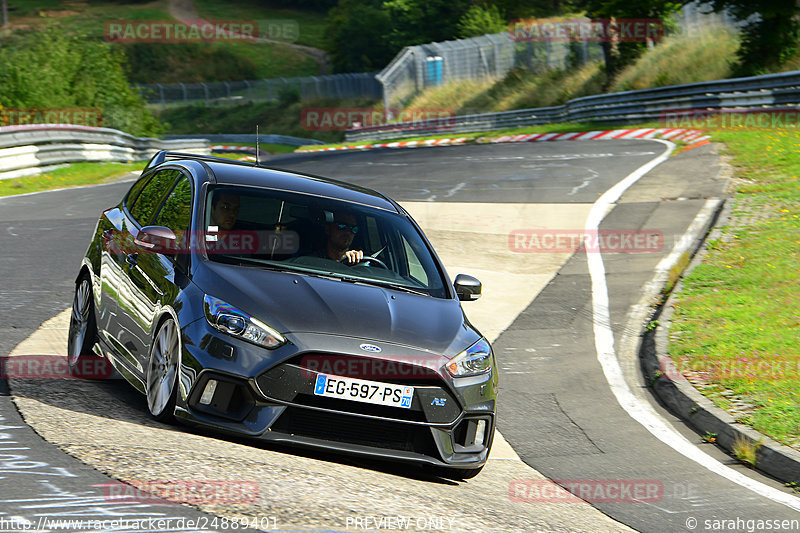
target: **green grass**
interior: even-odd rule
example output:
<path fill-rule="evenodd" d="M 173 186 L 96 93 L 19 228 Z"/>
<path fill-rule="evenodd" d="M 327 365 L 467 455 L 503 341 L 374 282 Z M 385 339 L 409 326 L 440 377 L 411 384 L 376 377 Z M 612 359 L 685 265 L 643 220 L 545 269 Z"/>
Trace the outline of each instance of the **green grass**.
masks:
<path fill-rule="evenodd" d="M 106 22 L 114 20 L 167 20 L 171 19 L 168 13 L 166 0 L 134 3 L 118 0 L 68 3 L 46 0 L 9 0 L 9 21 L 12 25 L 32 28 L 49 24 L 55 24 L 69 32 L 75 32 L 90 38 L 103 39 Z"/>
<path fill-rule="evenodd" d="M 425 90 L 409 102 L 405 108 L 447 109 L 456 114 L 468 114 L 560 105 L 573 98 L 600 93 L 605 79 L 600 63 L 590 63 L 572 70 L 557 71 L 541 74 L 534 74 L 525 69 L 513 69 L 501 80 L 495 82 L 491 80 L 464 80 Z"/>
<path fill-rule="evenodd" d="M 734 159 L 738 177 L 742 179 L 735 196 L 732 216 L 720 239 L 710 242 L 707 258 L 685 278 L 682 292 L 678 293 L 671 333 L 670 354 L 680 369 L 705 378 L 700 390 L 723 408 L 729 407 L 731 398 L 737 397 L 754 406 L 740 420 L 783 444 L 800 445 L 800 306 L 800 294 L 797 283 L 800 265 L 800 162 L 795 155 L 800 147 L 800 131 L 787 129 L 767 131 L 730 131 L 712 132 L 715 140 L 725 142 Z"/>
<path fill-rule="evenodd" d="M 143 169 L 144 162 L 128 163 L 99 163 L 83 162 L 56 169 L 39 175 L 0 180 L 0 197 L 63 188 L 102 183 L 112 181 L 129 172 Z"/>
<path fill-rule="evenodd" d="M 178 83 L 207 82 L 318 75 L 320 67 L 315 60 L 284 44 L 231 41 L 210 43 L 117 43 L 112 45 L 127 53 L 131 64 L 128 71 L 131 83 Z M 65 32 L 79 34 L 89 39 L 104 40 L 106 22 L 124 20 L 172 20 L 167 8 L 167 0 L 155 0 L 148 2 L 133 2 L 117 0 L 65 3 L 52 0 L 9 0 L 9 16 L 12 27 L 21 31 L 54 24 Z M 277 20 L 298 22 L 300 31 L 298 43 L 319 46 L 325 22 L 324 14 L 294 10 L 274 10 L 258 7 L 253 0 L 247 6 L 214 0 L 196 2 L 201 15 L 207 18 L 222 20 Z"/>
<path fill-rule="evenodd" d="M 296 147 L 288 145 L 269 143 L 259 143 L 259 150 L 272 154 L 293 153 Z M 233 159 L 237 159 L 245 155 L 249 155 L 251 154 L 229 153 L 221 153 L 213 152 L 214 156 Z M 255 148 L 256 144 L 254 143 L 235 143 L 236 146 L 247 146 Z"/>
<path fill-rule="evenodd" d="M 326 14 L 317 12 L 274 8 L 263 6 L 264 2 L 257 0 L 243 0 L 223 3 L 218 0 L 195 0 L 196 7 L 201 17 L 225 20 L 238 19 L 281 22 L 286 21 L 297 24 L 299 35 L 295 43 L 322 49 L 324 45 L 324 34 L 326 23 Z"/>
<path fill-rule="evenodd" d="M 301 119 L 303 109 L 309 107 L 337 108 L 346 107 L 354 107 L 358 108 L 375 106 L 376 102 L 369 100 L 343 100 L 329 99 L 294 101 L 287 99 L 282 102 L 260 102 L 220 107 L 204 107 L 200 105 L 183 106 L 179 107 L 171 106 L 157 112 L 158 118 L 169 125 L 169 132 L 175 134 L 191 134 L 200 133 L 219 134 L 238 133 L 255 134 L 257 124 L 262 134 L 279 134 L 305 138 L 318 139 L 327 142 L 341 142 L 344 137 L 344 131 L 316 131 L 304 129 Z"/>
<path fill-rule="evenodd" d="M 732 76 L 737 60 L 736 53 L 739 47 L 739 38 L 730 31 L 720 27 L 711 29 L 702 33 L 687 35 L 680 34 L 668 37 L 652 49 L 643 54 L 634 64 L 623 70 L 611 84 L 610 91 L 614 92 L 723 79 Z"/>

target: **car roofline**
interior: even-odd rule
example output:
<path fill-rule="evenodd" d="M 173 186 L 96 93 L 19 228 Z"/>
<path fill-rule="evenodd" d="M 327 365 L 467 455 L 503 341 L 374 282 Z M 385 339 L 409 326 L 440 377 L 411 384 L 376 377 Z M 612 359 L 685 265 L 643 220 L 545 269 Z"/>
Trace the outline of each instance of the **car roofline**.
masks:
<path fill-rule="evenodd" d="M 242 166 L 255 169 L 261 169 L 293 175 L 299 178 L 312 180 L 343 187 L 351 190 L 355 187 L 361 189 L 379 197 L 394 207 L 398 213 L 404 214 L 405 212 L 397 202 L 379 191 L 344 181 L 307 173 L 301 173 L 285 168 L 266 166 L 252 162 L 241 161 L 214 156 L 162 150 L 156 153 L 145 166 L 143 173 L 168 161 L 188 160 L 202 163 L 213 163 Z M 211 175 L 217 176 L 212 167 L 202 165 L 211 170 Z"/>

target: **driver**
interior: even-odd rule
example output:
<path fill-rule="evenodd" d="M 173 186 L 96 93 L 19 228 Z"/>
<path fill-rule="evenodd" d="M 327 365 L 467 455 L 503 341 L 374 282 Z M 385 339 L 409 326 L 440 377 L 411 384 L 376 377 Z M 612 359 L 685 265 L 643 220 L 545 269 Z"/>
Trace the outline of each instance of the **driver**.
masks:
<path fill-rule="evenodd" d="M 356 218 L 353 214 L 345 212 L 333 213 L 333 222 L 327 223 L 324 229 L 326 240 L 325 248 L 313 255 L 339 261 L 345 262 L 350 265 L 354 265 L 360 262 L 364 258 L 364 254 L 362 250 L 354 250 L 350 249 L 353 240 L 359 229 Z"/>

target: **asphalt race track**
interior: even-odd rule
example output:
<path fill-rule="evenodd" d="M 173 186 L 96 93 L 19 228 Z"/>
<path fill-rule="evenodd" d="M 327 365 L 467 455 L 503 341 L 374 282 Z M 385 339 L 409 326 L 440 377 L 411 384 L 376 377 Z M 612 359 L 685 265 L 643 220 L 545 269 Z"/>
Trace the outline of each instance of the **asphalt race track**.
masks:
<path fill-rule="evenodd" d="M 155 423 L 147 417 L 143 399 L 121 382 L 12 382 L 12 398 L 0 396 L 0 532 L 3 518 L 17 515 L 33 521 L 48 510 L 41 502 L 58 499 L 58 512 L 79 504 L 85 517 L 154 514 L 198 520 L 211 517 L 184 506 L 149 504 L 113 506 L 97 486 L 112 483 L 101 471 L 121 480 L 170 479 L 258 480 L 259 500 L 230 506 L 198 505 L 204 510 L 235 517 L 274 517 L 276 525 L 296 531 L 359 531 L 386 528 L 364 517 L 426 517 L 403 530 L 500 531 L 619 531 L 628 527 L 641 531 L 746 531 L 746 521 L 800 519 L 800 512 L 763 495 L 770 491 L 798 501 L 780 484 L 738 466 L 736 461 L 702 440 L 651 400 L 633 361 L 620 360 L 629 388 L 681 435 L 736 475 L 713 473 L 678 450 L 660 441 L 622 408 L 596 353 L 592 279 L 587 254 L 540 247 L 546 238 L 582 229 L 593 204 L 612 186 L 665 151 L 665 144 L 652 141 L 609 141 L 506 144 L 281 156 L 269 162 L 275 166 L 337 178 L 380 190 L 404 204 L 425 229 L 452 276 L 459 272 L 472 273 L 484 282 L 484 298 L 464 308 L 469 317 L 491 339 L 502 370 L 498 429 L 519 457 L 497 458 L 476 478 L 460 484 L 428 477 L 412 469 L 230 439 Z M 63 312 L 71 303 L 74 275 L 99 211 L 116 203 L 130 183 L 0 199 L 0 277 L 0 302 L 7 315 L 0 327 L 0 354 L 8 354 L 47 320 Z M 657 245 L 635 253 L 603 253 L 611 329 L 619 358 L 625 355 L 624 338 L 638 335 L 640 324 L 630 324 L 630 316 L 654 270 L 711 199 L 724 197 L 726 187 L 710 145 L 669 158 L 625 191 L 599 227 L 610 234 L 642 231 L 661 235 Z M 544 495 L 542 475 L 566 485 L 588 488 L 580 494 L 607 517 L 583 503 Z M 41 436 L 98 470 L 89 468 L 43 441 L 21 421 L 16 406 Z M 9 466 L 12 453 L 42 465 L 25 471 Z M 730 481 L 738 475 L 759 482 L 761 494 Z M 738 526 L 722 529 L 715 520 L 738 521 Z M 225 529 L 219 524 L 207 524 L 206 529 Z"/>

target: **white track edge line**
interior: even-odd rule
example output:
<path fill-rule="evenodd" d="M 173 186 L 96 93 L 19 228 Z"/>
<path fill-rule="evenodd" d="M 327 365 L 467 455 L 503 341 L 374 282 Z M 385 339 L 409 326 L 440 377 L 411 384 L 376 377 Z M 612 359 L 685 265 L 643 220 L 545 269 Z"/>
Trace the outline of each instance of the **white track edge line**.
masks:
<path fill-rule="evenodd" d="M 610 326 L 609 298 L 604 265 L 601 253 L 586 253 L 592 288 L 593 324 L 596 354 L 610 388 L 621 407 L 635 420 L 643 426 L 655 437 L 682 455 L 709 470 L 764 497 L 800 512 L 800 499 L 751 478 L 724 465 L 701 450 L 667 424 L 650 405 L 639 400 L 631 391 L 625 379 L 614 348 L 614 336 Z M 666 149 L 661 155 L 637 169 L 607 191 L 594 203 L 586 221 L 585 228 L 587 235 L 596 232 L 608 208 L 632 185 L 648 172 L 667 159 L 675 147 L 674 143 L 658 139 L 652 139 L 665 145 Z"/>

